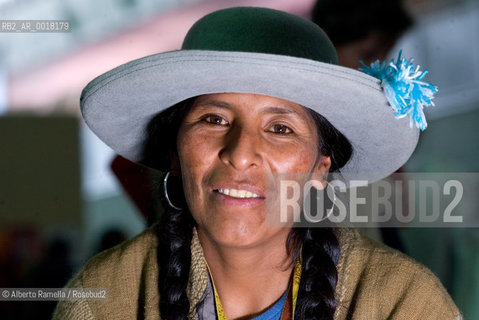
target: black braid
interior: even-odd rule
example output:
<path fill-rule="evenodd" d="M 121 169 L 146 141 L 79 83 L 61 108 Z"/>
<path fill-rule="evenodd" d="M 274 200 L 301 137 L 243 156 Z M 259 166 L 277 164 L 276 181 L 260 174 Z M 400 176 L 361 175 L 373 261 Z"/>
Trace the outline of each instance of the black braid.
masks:
<path fill-rule="evenodd" d="M 159 270 L 159 281 L 158 285 L 160 298 L 160 313 L 162 319 L 173 320 L 187 320 L 190 304 L 187 294 L 187 288 L 191 263 L 191 244 L 193 229 L 195 222 L 188 210 L 178 211 L 167 209 L 161 216 L 157 232 L 159 241 L 157 251 L 157 259 Z M 184 116 L 193 104 L 194 99 L 188 99 L 177 104 L 152 119 L 147 129 L 147 138 L 145 144 L 142 163 L 146 165 L 165 172 L 170 170 L 171 157 L 176 148 L 176 138 L 180 124 Z M 174 192 L 181 189 L 181 179 L 170 176 L 168 189 L 171 200 L 180 207 L 187 208 L 182 192 Z M 164 193 L 162 182 L 158 187 L 161 197 Z M 165 209 L 170 207 L 163 201 Z"/>
<path fill-rule="evenodd" d="M 158 228 L 158 235 L 159 239 L 158 250 L 159 280 L 160 308 L 160 312 L 163 319 L 174 320 L 182 320 L 187 319 L 190 306 L 186 290 L 188 282 L 191 263 L 191 253 L 190 248 L 194 223 L 192 218 L 189 212 L 177 211 L 167 211 L 162 216 Z"/>
<path fill-rule="evenodd" d="M 301 245 L 303 263 L 297 303 L 294 319 L 310 319 L 333 320 L 336 307 L 335 292 L 338 276 L 336 267 L 340 253 L 340 246 L 332 228 L 293 228 L 288 239 L 287 248 L 294 262 L 299 257 Z M 158 249 L 160 312 L 163 319 L 178 320 L 187 318 L 190 306 L 186 292 L 191 262 L 191 255 L 190 248 L 193 228 L 195 223 L 189 211 L 168 211 L 162 215 L 158 229 L 159 244 Z M 179 126 L 184 116 L 192 105 L 195 99 L 189 99 L 174 106 L 152 120 L 148 128 L 148 138 L 145 145 L 143 164 L 165 171 L 169 170 L 170 157 L 176 148 L 176 139 Z M 323 117 L 310 109 L 311 114 L 318 125 L 318 131 L 320 139 L 320 153 L 331 158 L 331 171 L 337 171 L 346 164 L 352 154 L 352 147 L 348 140 Z"/>
<path fill-rule="evenodd" d="M 291 236 L 302 236 L 302 271 L 294 319 L 329 320 L 333 319 L 336 308 L 335 292 L 338 276 L 336 266 L 339 258 L 340 250 L 339 244 L 332 228 L 305 228 L 301 229 L 293 229 Z"/>

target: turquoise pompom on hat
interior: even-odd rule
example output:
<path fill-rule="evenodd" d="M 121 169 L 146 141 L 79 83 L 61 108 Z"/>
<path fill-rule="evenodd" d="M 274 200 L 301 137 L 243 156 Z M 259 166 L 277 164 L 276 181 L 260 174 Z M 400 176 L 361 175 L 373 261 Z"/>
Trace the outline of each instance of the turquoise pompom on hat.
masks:
<path fill-rule="evenodd" d="M 310 108 L 323 116 L 349 139 L 354 149 L 351 159 L 340 171 L 344 174 L 360 175 L 370 182 L 386 177 L 405 163 L 413 151 L 417 143 L 419 131 L 416 127 L 411 128 L 407 118 L 396 119 L 381 86 L 381 80 L 359 71 L 337 65 L 337 55 L 333 45 L 324 32 L 316 24 L 291 14 L 271 9 L 252 7 L 237 7 L 217 11 L 203 17 L 191 27 L 180 50 L 156 54 L 129 62 L 102 75 L 90 82 L 82 92 L 81 109 L 84 119 L 93 132 L 117 153 L 133 161 L 140 161 L 146 137 L 146 127 L 154 116 L 181 101 L 200 95 L 214 93 L 249 93 L 266 95 L 286 99 Z"/>

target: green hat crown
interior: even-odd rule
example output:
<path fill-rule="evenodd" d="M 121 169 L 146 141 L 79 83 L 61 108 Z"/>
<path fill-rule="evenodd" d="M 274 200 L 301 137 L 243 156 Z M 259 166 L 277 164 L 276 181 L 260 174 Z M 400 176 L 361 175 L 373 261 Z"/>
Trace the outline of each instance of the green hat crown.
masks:
<path fill-rule="evenodd" d="M 337 64 L 337 54 L 333 45 L 323 30 L 315 24 L 291 14 L 271 9 L 254 7 L 238 7 L 217 11 L 205 16 L 193 25 L 186 36 L 182 46 L 182 50 L 202 50 L 248 52 L 282 55 L 304 58 L 327 63 Z"/>

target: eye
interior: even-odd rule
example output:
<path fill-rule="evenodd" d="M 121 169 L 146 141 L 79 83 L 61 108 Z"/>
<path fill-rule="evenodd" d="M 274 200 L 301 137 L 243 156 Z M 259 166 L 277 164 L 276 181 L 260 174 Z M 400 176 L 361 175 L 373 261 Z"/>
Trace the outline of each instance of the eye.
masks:
<path fill-rule="evenodd" d="M 228 123 L 223 117 L 216 115 L 210 114 L 203 117 L 203 121 L 207 122 L 208 123 L 216 125 L 220 125 L 224 126 L 228 125 Z"/>
<path fill-rule="evenodd" d="M 287 126 L 283 124 L 276 124 L 272 126 L 271 126 L 269 130 L 271 132 L 278 134 L 289 134 L 294 132 Z"/>

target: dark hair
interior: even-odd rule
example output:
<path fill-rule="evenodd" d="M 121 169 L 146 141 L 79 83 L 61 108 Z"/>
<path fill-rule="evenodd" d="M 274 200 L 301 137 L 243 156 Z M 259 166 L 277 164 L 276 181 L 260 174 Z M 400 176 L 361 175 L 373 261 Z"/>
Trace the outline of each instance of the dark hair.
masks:
<path fill-rule="evenodd" d="M 286 246 L 293 263 L 299 258 L 302 245 L 302 271 L 295 314 L 295 319 L 311 319 L 332 320 L 336 309 L 335 291 L 338 277 L 336 267 L 340 253 L 339 243 L 332 228 L 293 228 L 289 235 Z M 190 248 L 192 237 L 192 232 L 195 222 L 190 212 L 186 209 L 181 211 L 167 210 L 162 216 L 157 230 L 159 241 L 158 250 L 160 311 L 162 318 L 170 320 L 178 320 L 187 318 L 190 306 L 186 291 L 191 263 L 191 255 Z M 142 163 L 163 171 L 169 171 L 173 153 L 176 151 L 176 139 L 181 121 L 194 102 L 194 98 L 179 103 L 153 118 L 148 127 Z M 308 109 L 317 124 L 320 141 L 319 149 L 321 154 L 331 157 L 331 171 L 337 171 L 347 163 L 353 152 L 350 142 L 326 119 L 312 110 Z M 185 203 L 182 207 L 187 208 Z"/>
<path fill-rule="evenodd" d="M 401 0 L 317 0 L 313 8 L 312 15 L 312 21 L 317 24 L 324 30 L 335 46 L 361 39 L 366 37 L 373 31 L 377 30 L 393 41 L 397 38 L 408 28 L 412 25 L 412 19 L 403 6 Z"/>

